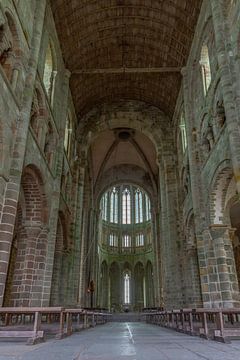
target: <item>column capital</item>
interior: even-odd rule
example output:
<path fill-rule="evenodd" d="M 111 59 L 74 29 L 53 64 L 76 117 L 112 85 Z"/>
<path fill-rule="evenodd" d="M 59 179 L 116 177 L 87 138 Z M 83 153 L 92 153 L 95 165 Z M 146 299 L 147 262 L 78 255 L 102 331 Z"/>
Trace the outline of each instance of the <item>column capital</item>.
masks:
<path fill-rule="evenodd" d="M 64 75 L 67 79 L 70 79 L 71 75 L 71 74 L 70 70 L 66 69 L 65 68 Z"/>
<path fill-rule="evenodd" d="M 181 72 L 182 76 L 185 77 L 187 76 L 188 70 L 187 66 L 183 66 L 185 67 L 182 67 Z"/>

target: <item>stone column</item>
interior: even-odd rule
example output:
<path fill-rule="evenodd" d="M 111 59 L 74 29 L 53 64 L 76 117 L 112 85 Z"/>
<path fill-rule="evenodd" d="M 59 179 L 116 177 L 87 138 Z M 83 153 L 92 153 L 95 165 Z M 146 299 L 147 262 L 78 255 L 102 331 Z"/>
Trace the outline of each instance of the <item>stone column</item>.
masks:
<path fill-rule="evenodd" d="M 81 235 L 83 227 L 83 206 L 84 188 L 85 170 L 86 160 L 80 159 L 77 164 L 78 170 L 78 188 L 76 200 L 76 214 L 75 219 L 73 240 L 74 246 L 74 275 L 73 273 L 74 281 L 74 300 L 77 304 L 79 295 L 79 284 L 80 278 L 82 253 L 81 252 L 82 243 L 83 239 Z"/>
<path fill-rule="evenodd" d="M 7 277 L 8 266 L 12 241 L 19 194 L 24 160 L 31 109 L 34 88 L 42 36 L 46 5 L 46 0 L 41 0 L 37 5 L 35 9 L 34 26 L 30 50 L 25 86 L 23 93 L 23 98 L 20 115 L 18 122 L 18 129 L 15 141 L 9 179 L 5 189 L 5 197 L 3 205 L 2 215 L 0 227 L 0 241 L 2 245 L 0 252 L 0 306 L 2 305 L 3 301 L 6 277 Z"/>
<path fill-rule="evenodd" d="M 175 159 L 174 155 L 171 151 L 166 149 L 159 157 L 160 159 L 159 173 L 160 179 L 161 205 L 161 225 L 160 229 L 161 233 L 161 257 L 163 273 L 162 275 L 164 284 L 163 295 L 163 305 L 167 308 L 174 308 L 182 306 L 182 299 L 178 296 L 181 292 L 181 284 L 179 262 L 179 248 L 178 243 L 179 239 L 177 227 L 178 220 L 178 216 L 176 200 L 177 199 L 176 188 Z M 167 145 L 171 147 L 171 144 Z"/>
<path fill-rule="evenodd" d="M 85 176 L 83 196 L 82 218 L 82 222 L 80 236 L 80 256 L 79 279 L 79 283 L 78 304 L 81 306 L 86 306 L 86 296 L 88 276 L 88 258 L 89 224 L 89 213 L 88 200 L 90 195 L 88 185 L 87 187 L 86 181 L 88 181 Z"/>
<path fill-rule="evenodd" d="M 208 265 L 209 281 L 209 290 L 212 307 L 222 307 L 226 308 L 237 307 L 239 306 L 239 292 L 238 281 L 233 250 L 232 241 L 235 230 L 225 225 L 210 225 L 210 232 L 212 240 L 212 252 L 209 257 Z"/>
<path fill-rule="evenodd" d="M 201 284 L 203 307 L 210 307 L 208 290 L 207 267 L 207 253 L 204 245 L 203 232 L 206 227 L 206 221 L 202 190 L 202 184 L 199 175 L 201 171 L 199 164 L 199 156 L 196 139 L 196 131 L 194 123 L 194 116 L 193 112 L 194 104 L 191 98 L 190 93 L 189 75 L 191 71 L 195 71 L 196 66 L 194 65 L 192 69 L 188 68 L 182 68 L 183 82 L 183 91 L 184 103 L 187 143 L 187 147 L 189 162 L 190 181 L 191 189 L 191 194 L 193 206 L 197 244 L 197 252 Z"/>
<path fill-rule="evenodd" d="M 51 289 L 52 277 L 54 260 L 56 239 L 57 228 L 59 213 L 59 209 L 61 186 L 62 168 L 63 164 L 64 146 L 65 125 L 67 117 L 68 108 L 69 86 L 69 81 L 71 73 L 68 70 L 64 69 L 64 76 L 62 86 L 62 98 L 60 112 L 58 116 L 60 126 L 59 133 L 59 139 L 57 147 L 57 151 L 58 157 L 57 161 L 56 178 L 54 186 L 52 193 L 51 204 L 49 204 L 52 208 L 49 224 L 51 231 L 49 238 L 47 250 L 46 270 L 44 280 L 44 291 L 42 295 L 42 306 L 49 306 Z"/>
<path fill-rule="evenodd" d="M 226 116 L 226 120 L 233 166 L 233 170 L 235 177 L 238 193 L 240 193 L 240 141 L 239 143 L 240 133 L 238 111 L 236 100 L 238 96 L 236 89 L 237 88 L 236 79 L 233 72 L 233 67 L 231 66 L 233 54 L 232 49 L 227 30 L 226 22 L 227 20 L 224 15 L 224 7 L 226 7 L 226 1 L 220 0 L 210 0 L 212 11 L 213 22 L 215 33 L 215 38 L 219 68 L 221 76 L 221 85 Z"/>
<path fill-rule="evenodd" d="M 184 248 L 185 256 L 185 283 L 186 299 L 186 303 L 187 307 L 192 308 L 197 308 L 202 307 L 202 301 L 200 281 L 199 269 L 197 249 L 194 245 L 190 246 L 187 245 L 185 249 Z"/>
<path fill-rule="evenodd" d="M 161 258 L 161 249 L 160 228 L 160 220 L 159 222 L 160 216 L 159 211 L 152 210 L 152 230 L 151 228 L 152 234 L 152 239 L 153 251 L 155 256 L 154 259 L 153 269 L 154 285 L 155 283 L 154 290 L 154 305 L 157 306 L 161 306 L 161 303 L 163 295 L 161 294 L 161 290 L 163 286 L 162 272 L 161 269 L 162 265 Z"/>

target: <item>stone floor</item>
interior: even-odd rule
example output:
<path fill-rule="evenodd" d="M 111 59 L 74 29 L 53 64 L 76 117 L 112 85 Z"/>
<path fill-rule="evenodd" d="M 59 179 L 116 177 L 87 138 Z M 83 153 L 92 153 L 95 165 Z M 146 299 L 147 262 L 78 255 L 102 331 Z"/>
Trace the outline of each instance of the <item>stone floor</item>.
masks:
<path fill-rule="evenodd" d="M 44 343 L 33 346 L 28 346 L 23 342 L 6 342 L 0 341 L 0 360 L 88 360 L 192 360 L 240 360 L 240 341 L 234 341 L 230 344 L 224 344 L 206 340 L 181 334 L 174 331 L 142 323 L 109 323 L 105 325 L 77 333 L 63 340 L 48 340 Z"/>

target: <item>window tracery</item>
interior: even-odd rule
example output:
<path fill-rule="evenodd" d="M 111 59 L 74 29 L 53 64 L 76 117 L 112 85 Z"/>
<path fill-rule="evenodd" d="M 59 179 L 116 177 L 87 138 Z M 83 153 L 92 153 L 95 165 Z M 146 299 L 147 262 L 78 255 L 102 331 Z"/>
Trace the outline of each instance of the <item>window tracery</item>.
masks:
<path fill-rule="evenodd" d="M 49 42 L 46 53 L 44 68 L 43 79 L 44 86 L 48 97 L 51 103 L 53 98 L 54 93 L 54 89 L 55 79 L 57 72 L 55 68 L 53 52 L 52 46 L 50 42 Z"/>
<path fill-rule="evenodd" d="M 130 304 L 130 277 L 128 272 L 127 271 L 124 275 L 124 304 Z"/>
<path fill-rule="evenodd" d="M 102 219 L 111 223 L 117 224 L 121 223 L 125 225 L 129 225 L 134 223 L 138 224 L 142 223 L 151 219 L 151 203 L 148 195 L 144 191 L 139 188 L 132 185 L 123 185 L 119 186 L 115 186 L 110 189 L 104 193 L 101 199 L 100 205 L 102 213 Z"/>
<path fill-rule="evenodd" d="M 204 96 L 206 96 L 207 93 L 211 83 L 211 71 L 209 53 L 208 47 L 207 45 L 203 45 L 202 47 L 201 54 L 201 58 L 200 62 L 202 75 L 203 87 L 204 92 Z"/>
<path fill-rule="evenodd" d="M 187 147 L 187 140 L 186 129 L 186 125 L 184 113 L 182 110 L 180 120 L 180 126 L 179 124 L 181 135 L 181 137 L 182 149 L 183 152 L 184 154 Z"/>

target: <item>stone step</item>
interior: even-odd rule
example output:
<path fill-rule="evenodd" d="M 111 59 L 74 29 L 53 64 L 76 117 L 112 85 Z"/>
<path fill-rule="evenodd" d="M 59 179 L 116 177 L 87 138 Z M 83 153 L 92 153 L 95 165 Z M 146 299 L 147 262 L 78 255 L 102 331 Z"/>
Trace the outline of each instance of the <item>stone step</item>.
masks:
<path fill-rule="evenodd" d="M 123 312 L 125 313 L 113 313 L 111 319 L 112 322 L 139 322 L 143 320 L 140 313 L 136 313 L 132 312 L 127 313 Z"/>

